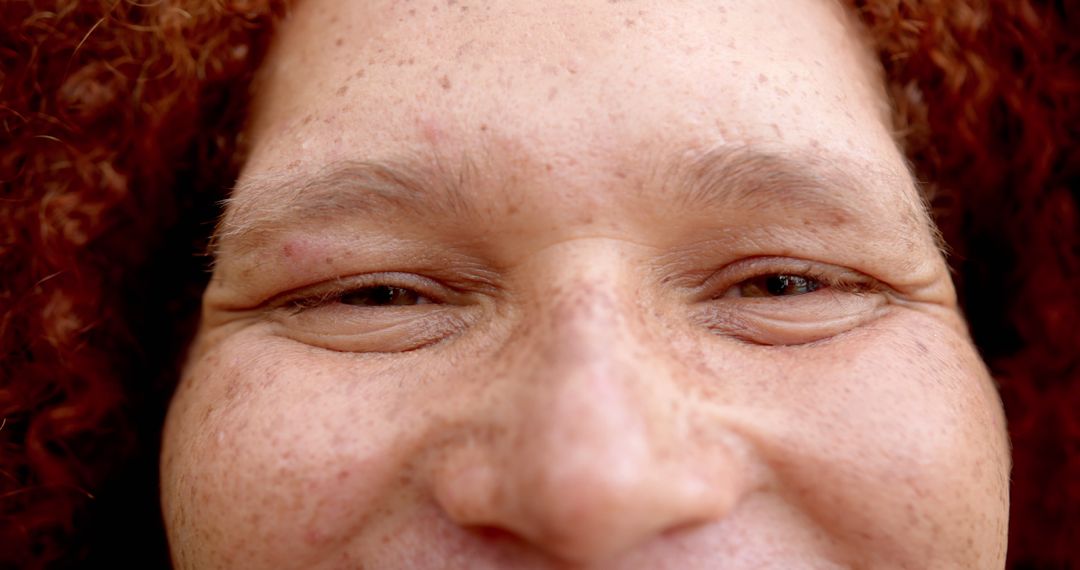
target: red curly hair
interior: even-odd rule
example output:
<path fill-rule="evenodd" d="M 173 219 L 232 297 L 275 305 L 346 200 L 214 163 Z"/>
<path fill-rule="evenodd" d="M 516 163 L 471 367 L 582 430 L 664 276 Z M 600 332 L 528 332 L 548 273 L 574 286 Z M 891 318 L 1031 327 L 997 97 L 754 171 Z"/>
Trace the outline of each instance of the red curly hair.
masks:
<path fill-rule="evenodd" d="M 58 0 L 47 8 L 30 0 L 0 2 L 0 404 L 0 567 L 168 566 L 168 556 L 160 521 L 156 472 L 160 425 L 197 312 L 207 264 L 203 252 L 221 199 L 236 176 L 247 88 L 286 0 L 212 0 L 208 1 Z M 899 135 L 920 180 L 926 181 L 937 221 L 950 248 L 959 290 L 975 339 L 1002 390 L 1014 448 L 1009 566 L 1018 569 L 1080 567 L 1080 477 L 1080 197 L 1080 6 L 1063 0 L 848 0 L 867 28 L 887 73 Z"/>

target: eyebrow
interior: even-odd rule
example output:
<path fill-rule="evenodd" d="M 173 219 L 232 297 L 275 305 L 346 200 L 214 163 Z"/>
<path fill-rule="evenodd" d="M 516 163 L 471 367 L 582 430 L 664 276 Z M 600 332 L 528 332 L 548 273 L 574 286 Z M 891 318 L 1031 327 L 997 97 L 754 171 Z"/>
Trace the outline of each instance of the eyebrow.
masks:
<path fill-rule="evenodd" d="M 262 246 L 278 231 L 299 224 L 341 216 L 411 216 L 421 219 L 472 217 L 479 220 L 477 201 L 470 197 L 470 187 L 478 181 L 479 168 L 467 158 L 452 164 L 438 158 L 424 159 L 415 156 L 403 159 L 336 161 L 311 174 L 273 174 L 250 178 L 239 185 L 225 202 L 225 211 L 211 239 L 210 254 L 217 256 L 225 241 L 242 253 Z M 865 215 L 858 198 L 873 187 L 889 186 L 889 190 L 919 194 L 909 173 L 898 174 L 880 166 L 852 157 L 726 145 L 705 150 L 691 149 L 661 159 L 653 181 L 677 210 L 690 211 L 729 208 L 745 211 L 772 207 L 777 202 L 832 225 L 845 224 Z M 905 229 L 936 234 L 924 201 L 897 199 Z"/>
<path fill-rule="evenodd" d="M 334 162 L 311 174 L 274 174 L 253 177 L 234 188 L 230 197 L 223 202 L 224 212 L 211 239 L 209 252 L 216 257 L 223 243 L 235 244 L 239 251 L 248 251 L 264 244 L 269 236 L 302 220 L 319 220 L 362 213 L 369 215 L 411 214 L 415 216 L 466 216 L 475 214 L 475 204 L 467 198 L 466 187 L 475 169 L 471 162 L 463 161 L 460 168 L 454 169 L 443 161 L 406 160 L 369 161 L 353 160 Z"/>
<path fill-rule="evenodd" d="M 863 158 L 824 151 L 814 152 L 792 149 L 773 149 L 742 145 L 717 147 L 704 151 L 690 150 L 668 163 L 672 166 L 662 177 L 666 193 L 673 196 L 678 208 L 688 211 L 727 209 L 742 211 L 763 210 L 779 203 L 805 217 L 824 221 L 831 225 L 842 225 L 866 216 L 866 202 L 882 196 L 892 196 L 904 224 L 910 230 L 934 230 L 927 205 L 908 170 L 897 172 Z M 911 199 L 904 199 L 904 194 L 909 194 Z"/>

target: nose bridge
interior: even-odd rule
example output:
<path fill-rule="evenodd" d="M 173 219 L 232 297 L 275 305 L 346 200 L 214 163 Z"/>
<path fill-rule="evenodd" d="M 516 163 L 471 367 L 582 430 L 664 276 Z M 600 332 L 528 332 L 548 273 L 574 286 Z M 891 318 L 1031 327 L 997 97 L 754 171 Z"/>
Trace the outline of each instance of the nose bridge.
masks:
<path fill-rule="evenodd" d="M 560 261 L 551 268 L 552 279 L 535 286 L 517 334 L 508 339 L 499 379 L 513 413 L 505 414 L 507 435 L 489 454 L 493 472 L 483 508 L 461 509 L 479 515 L 466 522 L 503 527 L 558 558 L 583 563 L 602 561 L 662 531 L 712 518 L 717 506 L 703 473 L 694 472 L 687 444 L 678 437 L 677 391 L 672 380 L 676 364 L 646 329 L 648 320 L 634 294 L 635 288 L 613 256 L 552 256 Z"/>
<path fill-rule="evenodd" d="M 587 476 L 614 476 L 620 466 L 648 460 L 657 432 L 665 423 L 655 414 L 658 402 L 664 398 L 670 372 L 649 356 L 648 340 L 641 324 L 640 306 L 629 292 L 634 289 L 616 257 L 603 250 L 603 242 L 582 253 L 552 256 L 551 282 L 534 288 L 534 301 L 524 316 L 514 350 L 523 360 L 511 368 L 508 380 L 518 395 L 520 411 L 519 437 L 529 440 L 533 453 L 528 458 L 537 461 L 557 461 L 558 468 L 537 471 L 555 479 Z M 609 466 L 601 473 L 591 473 L 593 462 Z"/>
<path fill-rule="evenodd" d="M 627 461 L 648 453 L 650 434 L 650 399 L 644 391 L 660 392 L 666 379 L 653 363 L 642 362 L 641 336 L 629 326 L 634 320 L 629 302 L 619 298 L 618 286 L 610 275 L 603 279 L 587 278 L 564 285 L 551 296 L 549 307 L 540 306 L 535 318 L 528 358 L 534 362 L 514 372 L 517 388 L 529 413 L 522 416 L 524 433 L 530 434 L 538 448 L 560 455 L 577 447 L 590 448 L 587 457 L 598 458 L 597 453 L 617 453 Z M 643 382 L 642 376 L 651 377 L 651 386 Z"/>
<path fill-rule="evenodd" d="M 642 339 L 631 329 L 633 304 L 621 295 L 616 271 L 597 271 L 595 266 L 552 285 L 552 292 L 533 308 L 530 333 L 523 334 L 525 359 L 511 373 L 517 413 L 512 442 L 501 457 L 501 495 L 512 499 L 506 507 L 519 534 L 564 558 L 583 560 L 595 555 L 613 553 L 653 529 L 655 521 L 645 521 L 658 507 L 653 487 L 661 481 L 663 467 L 656 451 L 666 422 L 657 413 L 663 394 L 663 371 L 639 358 Z"/>
<path fill-rule="evenodd" d="M 533 483 L 538 486 L 612 485 L 618 482 L 618 473 L 647 460 L 651 450 L 655 420 L 641 376 L 645 372 L 633 356 L 639 341 L 626 325 L 629 320 L 611 288 L 593 282 L 575 287 L 560 298 L 553 298 L 549 315 L 537 319 L 535 346 L 530 357 L 534 361 L 514 372 L 521 413 L 517 436 L 532 450 L 524 459 L 545 464 L 534 468 L 540 479 Z M 656 374 L 651 374 L 654 383 L 665 382 Z"/>

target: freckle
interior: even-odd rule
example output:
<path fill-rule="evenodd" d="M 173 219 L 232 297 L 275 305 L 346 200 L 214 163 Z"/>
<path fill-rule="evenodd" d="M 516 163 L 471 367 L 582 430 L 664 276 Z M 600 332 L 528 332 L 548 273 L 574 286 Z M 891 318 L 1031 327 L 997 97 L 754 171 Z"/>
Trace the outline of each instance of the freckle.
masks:
<path fill-rule="evenodd" d="M 553 171 L 553 167 L 552 164 L 549 163 L 545 163 L 544 167 L 546 172 L 550 172 L 549 173 Z"/>
<path fill-rule="evenodd" d="M 488 130 L 488 125 L 484 123 L 483 122 L 480 126 L 480 131 L 485 132 Z"/>
<path fill-rule="evenodd" d="M 411 57 L 407 60 L 407 63 L 410 65 L 414 65 L 415 63 L 415 58 Z"/>
<path fill-rule="evenodd" d="M 305 125 L 310 123 L 313 119 L 313 115 L 311 114 L 307 114 L 303 119 L 301 123 Z"/>
<path fill-rule="evenodd" d="M 768 80 L 767 76 L 762 73 L 760 74 L 759 74 L 757 79 L 759 83 L 766 83 Z"/>
<path fill-rule="evenodd" d="M 335 46 L 340 47 L 344 44 L 344 39 L 339 37 L 335 41 Z"/>
<path fill-rule="evenodd" d="M 410 16 L 414 16 L 416 15 L 416 11 L 415 8 L 411 8 L 413 9 L 409 9 L 408 13 Z"/>
<path fill-rule="evenodd" d="M 365 73 L 365 69 L 364 68 L 360 68 L 355 72 L 354 76 L 355 78 L 359 78 L 363 77 Z"/>
<path fill-rule="evenodd" d="M 331 264 L 334 262 L 334 258 L 332 256 L 328 256 L 324 258 L 325 263 L 330 264 Z"/>
<path fill-rule="evenodd" d="M 515 204 L 508 205 L 507 212 L 509 215 L 513 215 L 519 212 L 519 206 Z"/>
<path fill-rule="evenodd" d="M 629 28 L 633 28 L 635 25 L 635 21 L 632 19 L 628 18 L 624 20 L 625 27 Z"/>
<path fill-rule="evenodd" d="M 348 84 L 343 84 L 343 85 L 339 87 L 336 91 L 336 95 L 340 96 L 344 96 L 347 92 L 349 87 Z"/>
<path fill-rule="evenodd" d="M 554 100 L 557 95 L 558 91 L 557 88 L 553 87 L 549 89 L 549 91 L 546 98 L 550 101 Z"/>
<path fill-rule="evenodd" d="M 451 90 L 451 83 L 448 75 L 444 75 L 439 78 L 439 84 L 443 90 Z"/>

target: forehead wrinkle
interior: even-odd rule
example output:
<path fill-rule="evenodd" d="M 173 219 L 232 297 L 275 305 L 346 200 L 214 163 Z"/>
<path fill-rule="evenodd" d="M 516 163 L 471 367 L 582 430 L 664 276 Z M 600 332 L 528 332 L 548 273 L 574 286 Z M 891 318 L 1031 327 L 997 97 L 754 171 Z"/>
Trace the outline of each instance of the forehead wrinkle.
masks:
<path fill-rule="evenodd" d="M 224 212 L 211 241 L 211 253 L 217 255 L 225 244 L 241 253 L 263 246 L 273 234 L 286 228 L 346 216 L 386 217 L 396 215 L 422 218 L 431 215 L 456 217 L 473 213 L 465 194 L 476 169 L 467 158 L 452 165 L 438 156 L 423 159 L 416 157 L 388 160 L 344 160 L 332 162 L 312 174 L 271 173 L 252 176 L 240 184 L 224 202 Z"/>

